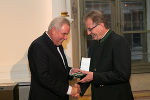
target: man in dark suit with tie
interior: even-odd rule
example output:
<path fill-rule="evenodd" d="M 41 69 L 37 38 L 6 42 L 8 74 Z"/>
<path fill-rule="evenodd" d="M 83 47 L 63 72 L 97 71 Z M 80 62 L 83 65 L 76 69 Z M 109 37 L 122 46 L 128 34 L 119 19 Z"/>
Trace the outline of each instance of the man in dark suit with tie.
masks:
<path fill-rule="evenodd" d="M 67 60 L 62 46 L 62 42 L 65 40 L 66 40 L 70 30 L 70 24 L 69 20 L 63 17 L 58 17 L 54 19 L 53 19 L 50 24 L 47 32 L 46 32 L 35 40 L 34 40 L 30 46 L 28 51 L 28 55 L 29 65 L 31 73 L 31 85 L 29 95 L 29 100 L 69 100 L 69 96 L 67 95 L 71 95 L 75 97 L 78 97 L 77 92 L 81 91 L 77 88 L 69 86 L 69 84 L 68 80 L 72 78 L 69 75 L 69 73 L 73 73 L 77 71 L 77 69 L 75 69 L 68 67 Z"/>
<path fill-rule="evenodd" d="M 86 90 L 89 86 L 91 83 L 92 96 L 92 100 L 133 100 L 133 97 L 129 81 L 131 72 L 131 61 L 130 48 L 126 39 L 123 37 L 117 34 L 110 29 L 109 29 L 105 18 L 101 11 L 90 11 L 85 17 L 85 24 L 87 28 L 87 34 L 92 36 L 93 41 L 92 39 L 91 45 L 89 49 L 89 55 L 87 55 L 91 58 L 90 67 L 90 72 L 86 71 L 80 71 L 85 74 L 86 74 L 86 78 L 85 76 L 80 82 L 81 92 L 81 96 L 83 95 Z"/>

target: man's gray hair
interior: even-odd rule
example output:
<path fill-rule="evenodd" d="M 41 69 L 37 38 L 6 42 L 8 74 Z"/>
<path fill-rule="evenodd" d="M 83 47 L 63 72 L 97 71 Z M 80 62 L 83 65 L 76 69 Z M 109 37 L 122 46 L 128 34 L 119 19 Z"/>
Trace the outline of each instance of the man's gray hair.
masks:
<path fill-rule="evenodd" d="M 58 30 L 59 30 L 63 24 L 68 24 L 66 25 L 70 26 L 70 22 L 67 18 L 60 16 L 61 17 L 57 17 L 52 20 L 48 28 L 48 31 L 52 29 L 52 27 L 55 27 L 57 31 Z"/>

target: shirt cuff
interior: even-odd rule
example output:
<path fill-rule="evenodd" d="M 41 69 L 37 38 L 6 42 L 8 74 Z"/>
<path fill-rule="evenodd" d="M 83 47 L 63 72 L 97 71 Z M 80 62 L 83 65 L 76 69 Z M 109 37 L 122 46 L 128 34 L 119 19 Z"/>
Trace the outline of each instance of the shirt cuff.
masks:
<path fill-rule="evenodd" d="M 70 68 L 69 75 L 71 75 L 72 68 L 71 70 Z"/>
<path fill-rule="evenodd" d="M 72 87 L 70 85 L 67 92 L 67 95 L 71 95 Z"/>

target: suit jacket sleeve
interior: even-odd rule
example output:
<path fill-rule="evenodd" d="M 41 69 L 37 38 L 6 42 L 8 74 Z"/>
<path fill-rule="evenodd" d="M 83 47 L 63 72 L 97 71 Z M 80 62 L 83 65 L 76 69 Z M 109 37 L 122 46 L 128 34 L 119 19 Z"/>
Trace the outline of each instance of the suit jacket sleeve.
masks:
<path fill-rule="evenodd" d="M 96 86 L 97 85 L 103 84 L 101 85 L 109 84 L 113 84 L 125 82 L 128 82 L 130 77 L 131 67 L 131 59 L 130 50 L 129 46 L 127 42 L 124 38 L 118 38 L 111 41 L 113 42 L 112 45 L 112 51 L 109 52 L 112 52 L 112 55 L 109 56 L 112 57 L 112 65 L 110 65 L 112 69 L 108 71 L 104 72 L 94 72 L 93 75 L 93 82 Z M 107 63 L 107 62 L 108 61 L 104 62 Z M 101 58 L 104 59 L 106 58 Z"/>
<path fill-rule="evenodd" d="M 63 82 L 67 80 L 60 81 L 58 78 L 57 80 L 53 74 L 48 71 L 50 67 L 54 67 L 56 65 L 48 66 L 49 61 L 48 57 L 46 53 L 41 45 L 35 44 L 34 45 L 32 44 L 28 52 L 28 58 L 29 60 L 30 68 L 32 75 L 31 77 L 34 77 L 35 80 L 39 82 L 37 83 L 48 89 L 57 95 L 61 96 L 65 96 L 67 92 L 69 84 L 67 83 L 69 82 Z M 69 67 L 68 70 L 70 70 Z"/>
<path fill-rule="evenodd" d="M 83 96 L 88 88 L 90 84 L 90 82 L 88 83 L 77 83 L 80 85 L 81 93 L 80 91 L 80 96 Z"/>

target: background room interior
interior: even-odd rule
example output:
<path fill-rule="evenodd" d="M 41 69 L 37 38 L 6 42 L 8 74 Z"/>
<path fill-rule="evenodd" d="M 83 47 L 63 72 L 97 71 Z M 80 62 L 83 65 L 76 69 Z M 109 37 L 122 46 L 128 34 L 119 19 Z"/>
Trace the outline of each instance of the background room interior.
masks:
<path fill-rule="evenodd" d="M 126 37 L 129 42 L 131 47 L 132 71 L 130 82 L 133 93 L 136 100 L 150 100 L 150 53 L 150 0 L 0 0 L 0 100 L 6 97 L 2 95 L 9 92 L 9 100 L 15 100 L 13 96 L 18 96 L 16 100 L 27 100 L 28 93 L 30 85 L 30 73 L 29 69 L 27 56 L 28 48 L 32 41 L 46 31 L 51 20 L 58 16 L 66 16 L 71 22 L 71 29 L 69 39 L 63 43 L 69 66 L 79 68 L 80 62 L 81 57 L 87 57 L 88 44 L 90 43 L 90 37 L 86 36 L 86 30 L 83 21 L 83 16 L 89 11 L 93 9 L 100 10 L 104 11 L 109 21 L 110 27 L 117 33 Z M 79 98 L 79 100 L 90 100 L 90 90 L 88 90 L 86 94 L 83 98 Z M 13 90 L 18 84 L 17 91 L 18 95 L 15 95 Z M 70 96 L 70 100 L 78 100 L 73 98 L 72 98 Z"/>

